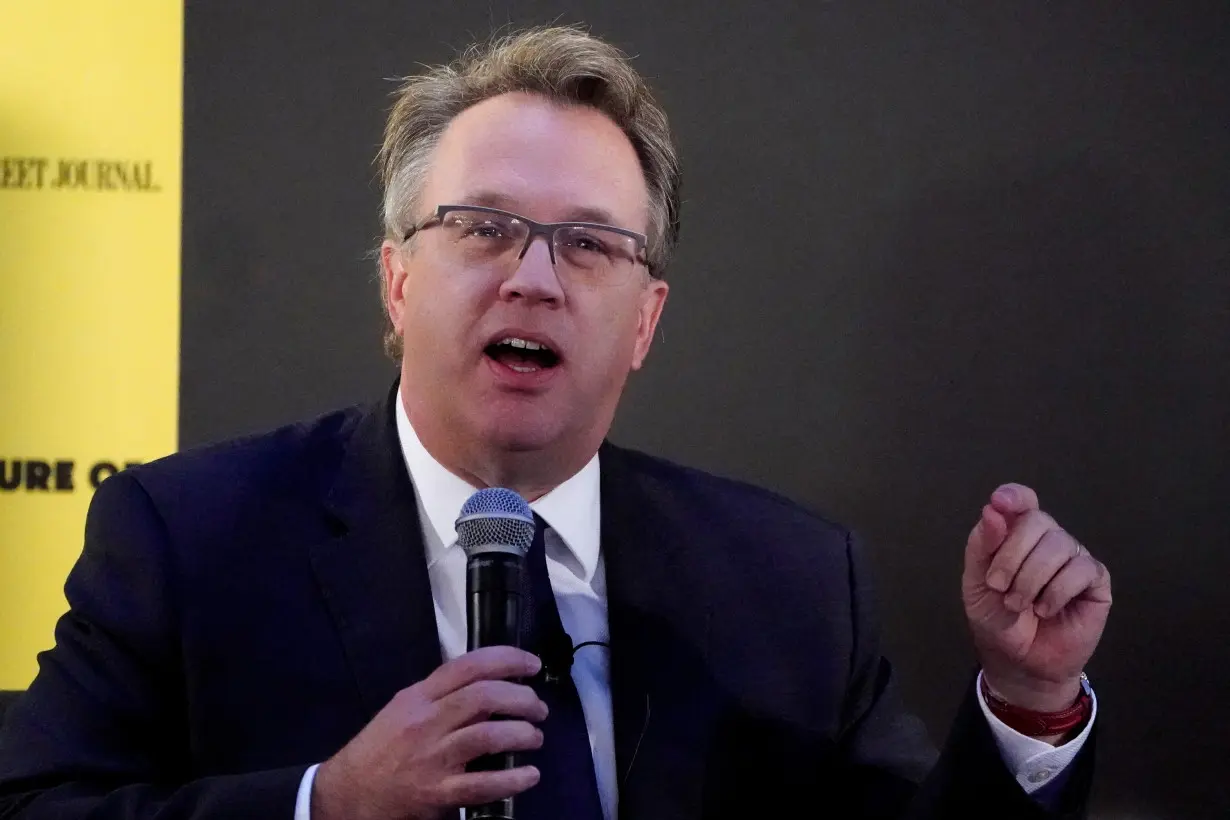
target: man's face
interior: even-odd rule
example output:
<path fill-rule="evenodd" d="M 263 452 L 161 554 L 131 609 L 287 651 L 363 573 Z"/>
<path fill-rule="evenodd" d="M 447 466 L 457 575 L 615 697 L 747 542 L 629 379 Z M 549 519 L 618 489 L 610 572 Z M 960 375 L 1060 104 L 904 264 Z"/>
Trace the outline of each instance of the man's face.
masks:
<path fill-rule="evenodd" d="M 437 226 L 423 231 L 405 245 L 385 242 L 383 256 L 390 317 L 404 339 L 403 392 L 414 427 L 432 425 L 437 442 L 494 459 L 501 452 L 527 452 L 559 447 L 565 460 L 591 456 L 608 430 L 629 371 L 642 366 L 667 294 L 667 284 L 649 278 L 643 264 L 615 281 L 592 281 L 553 267 L 546 239 L 536 238 L 522 259 L 499 271 L 463 264 L 446 231 Z M 599 222 L 647 234 L 649 198 L 639 162 L 630 142 L 610 119 L 591 108 L 562 106 L 531 94 L 506 94 L 468 108 L 449 125 L 436 150 L 421 199 L 420 222 L 441 205 L 483 205 L 510 211 L 538 222 Z M 547 345 L 555 356 L 529 354 L 498 344 L 507 337 Z"/>

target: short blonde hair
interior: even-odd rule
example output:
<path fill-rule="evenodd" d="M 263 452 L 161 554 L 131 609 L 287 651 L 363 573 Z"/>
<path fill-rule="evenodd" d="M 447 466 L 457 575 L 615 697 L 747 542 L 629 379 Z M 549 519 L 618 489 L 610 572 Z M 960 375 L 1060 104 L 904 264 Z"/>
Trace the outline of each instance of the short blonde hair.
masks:
<path fill-rule="evenodd" d="M 639 158 L 649 194 L 650 220 L 647 259 L 655 276 L 664 270 L 679 236 L 681 176 L 677 152 L 665 113 L 642 78 L 621 50 L 577 27 L 537 27 L 470 46 L 456 61 L 404 79 L 394 97 L 377 160 L 383 186 L 383 220 L 386 239 L 399 242 L 410 229 L 422 204 L 418 200 L 436 144 L 454 117 L 475 104 L 508 92 L 534 93 L 563 104 L 592 107 L 608 116 L 627 136 Z M 395 360 L 402 356 L 402 341 L 389 323 L 384 338 L 386 352 Z M 388 300 L 382 283 L 382 300 Z"/>

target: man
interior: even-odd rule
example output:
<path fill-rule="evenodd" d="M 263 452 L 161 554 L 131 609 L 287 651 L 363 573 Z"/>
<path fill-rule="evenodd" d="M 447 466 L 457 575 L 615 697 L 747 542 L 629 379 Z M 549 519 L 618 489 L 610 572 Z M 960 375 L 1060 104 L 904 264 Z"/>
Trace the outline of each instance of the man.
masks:
<path fill-rule="evenodd" d="M 103 483 L 91 506 L 84 551 L 66 586 L 70 608 L 27 696 L 14 709 L 0 744 L 0 815 L 33 818 L 445 818 L 466 806 L 517 796 L 518 818 L 949 817 L 1039 818 L 1082 814 L 1091 774 L 1093 701 L 1081 674 L 1099 639 L 1111 602 L 1107 570 L 1045 513 L 1031 489 L 1006 484 L 991 495 L 967 542 L 962 594 L 982 666 L 938 763 L 918 723 L 901 709 L 890 667 L 880 653 L 864 562 L 851 533 L 770 493 L 604 444 L 627 375 L 644 363 L 669 290 L 661 275 L 678 233 L 679 171 L 665 116 L 626 59 L 612 47 L 573 29 L 549 28 L 512 36 L 406 82 L 391 113 L 380 158 L 384 182 L 383 294 L 401 377 L 383 403 L 135 468 Z M 465 653 L 464 565 L 453 520 L 472 491 L 505 485 L 532 501 L 539 525 L 527 564 L 537 589 L 532 621 L 568 631 L 572 643 L 601 642 L 575 651 L 571 671 L 544 677 L 535 654 L 505 646 Z M 477 756 L 519 752 L 511 770 L 466 771 Z M 545 631 L 526 635 L 527 648 L 546 654 Z"/>

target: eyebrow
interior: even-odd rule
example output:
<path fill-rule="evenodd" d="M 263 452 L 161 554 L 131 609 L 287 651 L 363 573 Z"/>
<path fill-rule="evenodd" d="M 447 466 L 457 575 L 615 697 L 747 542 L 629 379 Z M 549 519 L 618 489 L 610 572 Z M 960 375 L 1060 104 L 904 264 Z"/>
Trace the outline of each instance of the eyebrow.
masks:
<path fill-rule="evenodd" d="M 506 195 L 497 192 L 486 190 L 480 190 L 469 194 L 456 204 L 469 204 L 506 210 L 516 213 L 518 212 L 516 201 Z M 610 212 L 602 208 L 582 206 L 568 209 L 566 213 L 570 215 L 560 222 L 582 222 L 595 223 L 620 227 Z"/>

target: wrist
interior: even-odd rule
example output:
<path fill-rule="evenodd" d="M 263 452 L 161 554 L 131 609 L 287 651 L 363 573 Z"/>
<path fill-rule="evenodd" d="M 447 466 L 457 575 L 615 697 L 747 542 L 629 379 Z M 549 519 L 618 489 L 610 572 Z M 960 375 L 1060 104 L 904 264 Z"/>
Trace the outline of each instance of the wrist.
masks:
<path fill-rule="evenodd" d="M 1062 709 L 1031 709 L 1008 702 L 992 689 L 984 673 L 980 682 L 980 695 L 986 710 L 1009 728 L 1021 734 L 1055 745 L 1063 742 L 1087 723 L 1091 716 L 1093 707 L 1092 696 L 1084 682 L 1084 678 L 1078 679 L 1079 694 Z M 1043 700 L 1035 699 L 1031 701 L 1046 706 L 1049 699 Z"/>
<path fill-rule="evenodd" d="M 332 759 L 323 763 L 318 767 L 311 791 L 310 805 L 311 809 L 311 820 L 348 820 L 353 817 L 361 816 L 352 812 L 340 795 L 341 790 L 337 786 L 336 760 Z"/>
<path fill-rule="evenodd" d="M 1029 681 L 1008 677 L 998 676 L 983 669 L 982 679 L 991 696 L 1012 706 L 1033 712 L 1046 713 L 1060 712 L 1069 708 L 1077 701 L 1083 691 L 1081 674 L 1064 681 Z"/>

